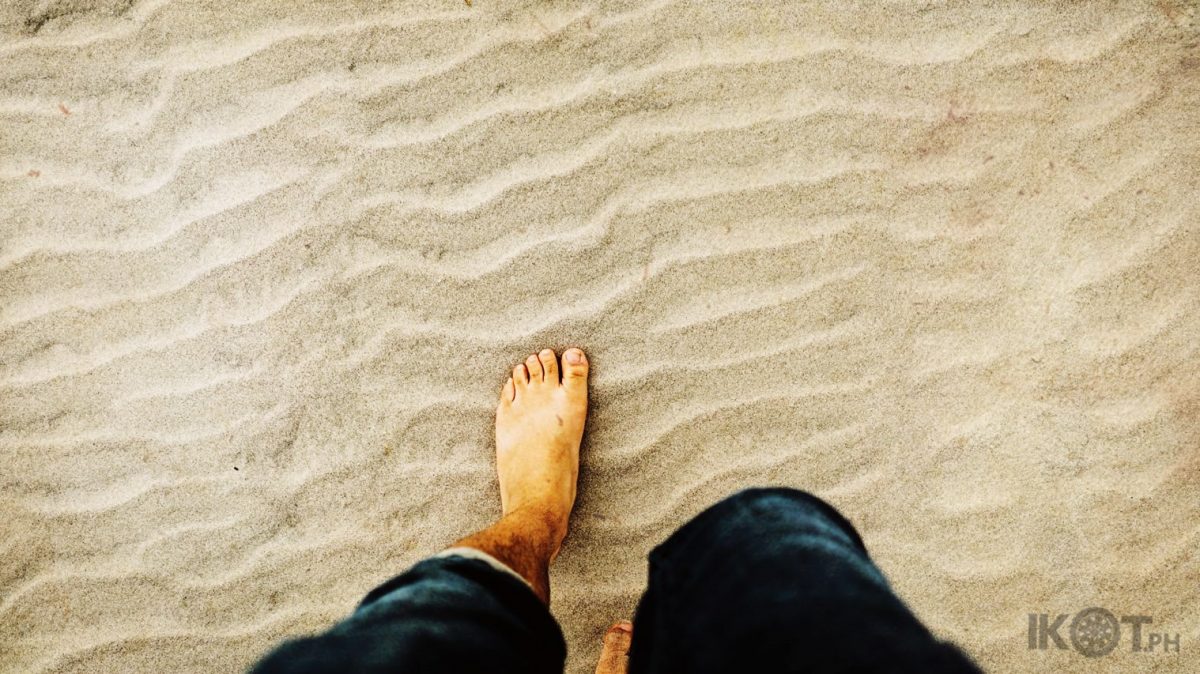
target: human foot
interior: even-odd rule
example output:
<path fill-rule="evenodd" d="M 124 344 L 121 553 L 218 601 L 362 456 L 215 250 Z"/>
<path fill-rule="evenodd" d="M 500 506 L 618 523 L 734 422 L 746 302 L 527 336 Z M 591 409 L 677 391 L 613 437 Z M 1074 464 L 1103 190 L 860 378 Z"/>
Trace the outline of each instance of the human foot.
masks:
<path fill-rule="evenodd" d="M 632 636 L 632 624 L 627 621 L 622 621 L 611 626 L 604 635 L 602 651 L 595 672 L 599 674 L 625 674 L 628 669 L 628 654 L 630 649 Z"/>
<path fill-rule="evenodd" d="M 575 500 L 579 460 L 579 448 L 587 412 L 587 387 L 588 361 L 581 350 L 573 348 L 564 351 L 561 366 L 554 351 L 546 348 L 515 367 L 512 376 L 503 387 L 496 415 L 497 464 L 503 512 L 506 516 L 519 510 L 536 514 L 550 525 L 556 548 L 566 534 L 568 519 Z"/>

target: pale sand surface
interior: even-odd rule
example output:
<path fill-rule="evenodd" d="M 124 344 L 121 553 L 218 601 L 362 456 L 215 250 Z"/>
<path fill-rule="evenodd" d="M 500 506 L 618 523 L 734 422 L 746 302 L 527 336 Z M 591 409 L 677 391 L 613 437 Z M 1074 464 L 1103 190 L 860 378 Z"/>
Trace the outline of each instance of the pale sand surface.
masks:
<path fill-rule="evenodd" d="M 523 3 L 224 2 L 15 0 L 0 8 L 0 595 L 0 670 L 7 672 L 239 671 L 283 636 L 319 630 L 347 613 L 368 589 L 497 515 L 490 431 L 496 394 L 511 365 L 537 347 L 581 345 L 593 356 L 594 392 L 577 519 L 554 574 L 554 610 L 570 642 L 569 672 L 590 672 L 604 627 L 633 613 L 650 548 L 703 506 L 741 487 L 771 483 L 807 488 L 844 509 L 901 595 L 936 630 L 997 671 L 1197 671 L 1200 654 L 1200 12 L 1189 2 L 697 4 L 683 2 Z M 1119 652 L 1100 659 L 1026 649 L 1027 612 L 1071 613 L 1092 605 L 1153 616 L 1155 628 L 1183 635 L 1180 655 Z"/>

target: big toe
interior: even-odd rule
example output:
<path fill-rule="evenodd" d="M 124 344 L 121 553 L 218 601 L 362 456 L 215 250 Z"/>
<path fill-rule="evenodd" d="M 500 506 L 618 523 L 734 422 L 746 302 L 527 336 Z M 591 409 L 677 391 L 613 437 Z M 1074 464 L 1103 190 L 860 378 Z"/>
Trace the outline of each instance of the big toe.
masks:
<path fill-rule="evenodd" d="M 632 637 L 632 624 L 623 621 L 609 628 L 604 637 L 602 650 L 595 674 L 626 674 L 628 666 L 628 654 L 630 649 Z"/>
<path fill-rule="evenodd" d="M 562 355 L 562 384 L 570 393 L 586 395 L 587 378 L 589 370 L 589 366 L 587 358 L 583 351 L 577 348 L 569 348 Z"/>

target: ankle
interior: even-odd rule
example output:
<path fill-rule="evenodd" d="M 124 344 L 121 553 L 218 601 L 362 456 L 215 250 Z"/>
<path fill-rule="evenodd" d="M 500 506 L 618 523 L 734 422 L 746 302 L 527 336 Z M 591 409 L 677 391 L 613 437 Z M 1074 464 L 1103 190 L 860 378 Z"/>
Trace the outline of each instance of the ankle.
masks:
<path fill-rule="evenodd" d="M 504 517 L 520 523 L 521 531 L 528 539 L 545 543 L 545 547 L 555 554 L 567 534 L 569 510 L 565 515 L 562 508 L 548 500 L 535 499 L 521 503 L 508 512 Z"/>

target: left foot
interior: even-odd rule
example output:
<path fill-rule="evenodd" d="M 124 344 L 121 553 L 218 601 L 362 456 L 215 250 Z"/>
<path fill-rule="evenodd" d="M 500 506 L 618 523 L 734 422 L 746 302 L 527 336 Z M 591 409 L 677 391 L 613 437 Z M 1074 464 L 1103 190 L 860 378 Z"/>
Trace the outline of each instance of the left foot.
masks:
<path fill-rule="evenodd" d="M 496 414 L 497 463 L 502 505 L 504 516 L 522 509 L 548 522 L 554 537 L 556 549 L 566 534 L 568 519 L 575 500 L 579 461 L 579 451 L 587 410 L 587 386 L 588 362 L 581 349 L 571 348 L 564 352 L 561 365 L 554 351 L 547 349 L 530 356 L 513 370 L 513 375 L 504 386 Z"/>

